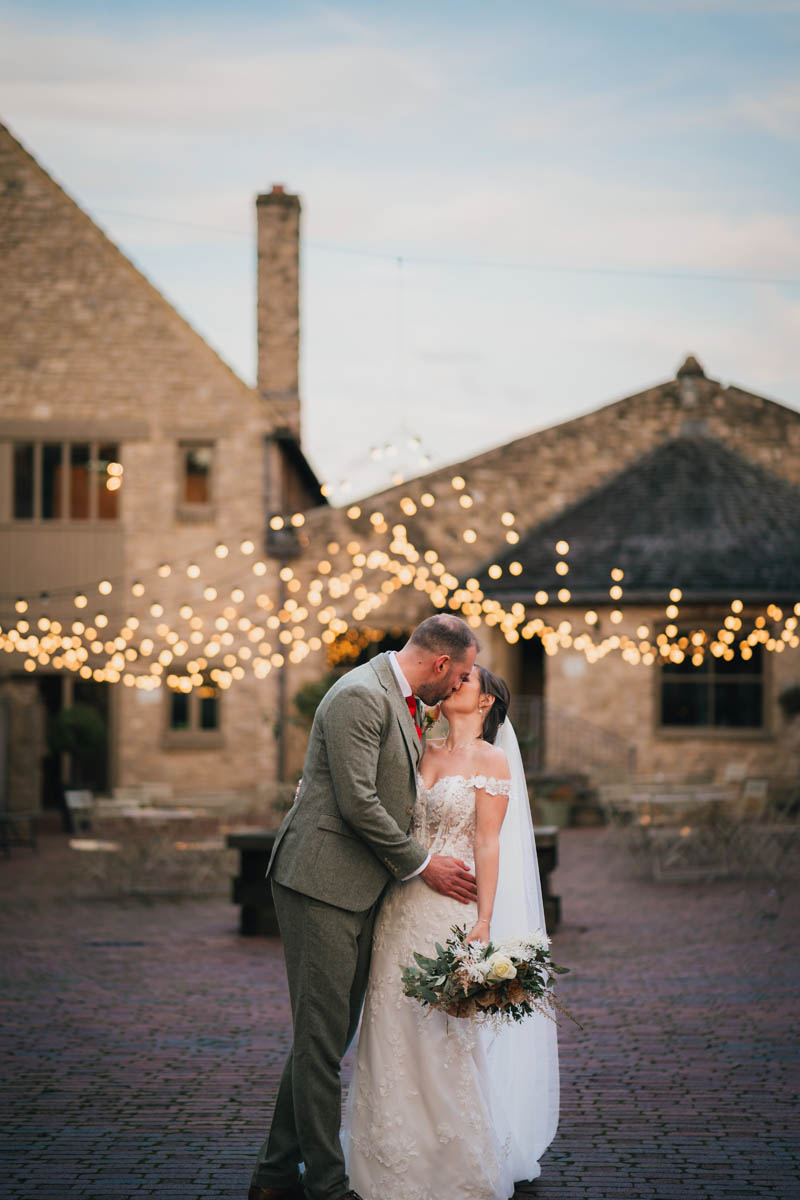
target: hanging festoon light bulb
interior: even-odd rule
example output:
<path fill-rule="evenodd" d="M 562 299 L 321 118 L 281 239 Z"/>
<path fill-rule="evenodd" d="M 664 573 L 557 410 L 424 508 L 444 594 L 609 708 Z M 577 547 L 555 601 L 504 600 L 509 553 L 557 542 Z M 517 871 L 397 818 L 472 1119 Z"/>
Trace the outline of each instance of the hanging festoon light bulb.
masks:
<path fill-rule="evenodd" d="M 761 621 L 743 617 L 743 602 L 735 597 L 715 634 L 698 628 L 682 632 L 677 624 L 683 593 L 671 587 L 665 611 L 669 622 L 657 646 L 651 643 L 648 627 L 638 627 L 635 641 L 617 632 L 595 643 L 588 613 L 582 631 L 574 633 L 561 621 L 555 631 L 534 630 L 524 609 L 495 607 L 476 591 L 473 576 L 463 583 L 430 546 L 416 545 L 407 525 L 400 523 L 435 503 L 433 491 L 416 497 L 407 493 L 394 498 L 397 514 L 385 507 L 370 516 L 373 539 L 327 541 L 326 556 L 317 563 L 318 579 L 311 579 L 297 564 L 284 575 L 286 606 L 277 625 L 291 633 L 288 654 L 292 663 L 315 651 L 315 644 L 302 632 L 308 614 L 323 605 L 326 590 L 335 608 L 325 631 L 339 637 L 330 620 L 360 621 L 387 603 L 396 590 L 411 586 L 429 598 L 432 606 L 460 612 L 472 625 L 497 623 L 512 642 L 517 633 L 549 639 L 550 650 L 574 646 L 594 662 L 616 650 L 627 663 L 646 662 L 656 652 L 675 664 L 681 654 L 695 665 L 708 651 L 728 662 L 736 653 L 747 659 L 756 645 L 778 654 L 799 644 L 800 600 L 786 613 L 779 603 L 767 605 Z M 104 682 L 114 682 L 136 651 L 125 639 L 133 636 L 128 624 L 115 634 L 107 616 L 99 614 L 85 631 L 74 622 L 65 642 L 55 620 L 48 614 L 49 596 L 43 595 L 33 635 L 22 621 L 29 602 L 23 595 L 13 604 L 18 618 L 14 631 L 0 628 L 0 651 L 27 655 L 36 669 L 47 664 L 49 669 L 77 671 L 85 663 L 78 651 L 90 655 L 91 671 L 102 671 Z M 164 598 L 147 603 L 149 615 L 159 622 L 154 632 L 158 652 L 167 647 L 176 655 L 192 641 L 196 654 L 208 636 L 189 605 Z M 214 635 L 221 644 L 221 653 L 238 655 L 237 662 L 250 662 L 237 651 L 259 644 L 265 630 L 255 630 L 247 613 L 245 589 L 230 591 L 234 609 Z M 113 579 L 102 579 L 84 589 L 60 588 L 54 594 L 56 606 L 62 596 L 80 610 L 87 608 L 92 591 L 108 596 L 117 585 Z M 622 624 L 622 569 L 613 567 L 608 597 L 615 605 L 610 624 Z M 463 476 L 453 476 L 450 482 L 460 508 L 469 511 L 480 503 L 468 490 Z M 449 546 L 478 541 L 478 529 L 448 530 Z M 560 558 L 554 570 L 566 583 L 568 544 L 562 540 L 554 544 Z M 143 599 L 150 584 L 147 573 L 128 586 L 134 599 Z M 150 568 L 153 577 L 165 578 L 176 568 L 164 562 Z M 253 554 L 256 545 L 251 537 L 233 541 L 243 554 Z M 206 549 L 220 559 L 230 555 L 227 543 L 217 542 Z M 179 619 L 190 622 L 183 641 L 167 622 Z M 512 513 L 500 515 L 507 534 L 518 537 Z M 185 567 L 188 578 L 199 578 L 204 556 Z M 571 590 L 562 586 L 552 598 L 564 604 L 572 601 Z M 523 574 L 522 563 L 515 559 L 505 568 L 511 577 Z M 550 604 L 551 595 L 541 589 L 531 597 L 538 605 Z M 271 600 L 264 591 L 253 604 L 270 613 Z M 208 604 L 218 599 L 217 589 L 208 585 L 201 594 Z M 356 520 L 363 514 L 358 504 L 347 508 L 347 519 Z M 298 529 L 302 513 L 279 518 Z M 250 563 L 255 575 L 267 573 L 267 564 Z M 374 539 L 392 531 L 384 551 Z M 486 569 L 490 579 L 498 578 L 499 563 Z M 156 671 L 151 686 L 161 686 L 163 672 Z M 344 567 L 338 556 L 347 554 Z"/>

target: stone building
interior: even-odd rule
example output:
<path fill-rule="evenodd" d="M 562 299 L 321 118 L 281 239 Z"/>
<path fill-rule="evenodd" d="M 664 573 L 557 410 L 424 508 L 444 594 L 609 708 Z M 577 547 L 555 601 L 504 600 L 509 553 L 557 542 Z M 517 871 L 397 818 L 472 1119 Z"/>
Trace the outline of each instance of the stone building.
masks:
<path fill-rule="evenodd" d="M 255 592 L 275 593 L 282 561 L 301 547 L 303 512 L 325 502 L 300 446 L 298 267 L 300 201 L 279 187 L 258 198 L 258 381 L 255 390 L 239 379 L 4 127 L 0 126 L 0 623 L 5 630 L 22 618 L 32 627 L 69 634 L 78 618 L 83 638 L 91 628 L 100 657 L 134 654 L 123 637 L 116 647 L 103 641 L 119 630 L 146 655 L 149 634 L 167 647 L 161 670 L 166 681 L 178 660 L 192 658 L 221 605 L 234 603 L 237 613 L 258 612 Z M 55 671 L 47 654 L 26 673 L 17 654 L 0 655 L 0 807 L 36 808 L 41 795 L 52 806 L 75 764 L 48 749 L 45 733 L 61 711 L 77 705 L 95 710 L 106 732 L 82 756 L 83 782 L 101 790 L 153 781 L 171 785 L 177 794 L 217 789 L 248 790 L 280 773 L 275 728 L 282 702 L 280 672 L 258 679 L 250 672 L 224 695 L 199 664 L 200 685 L 187 694 L 174 688 L 139 688 L 120 666 L 100 670 L 90 657 L 79 669 Z M 298 513 L 291 531 L 270 528 L 274 513 Z M 174 628 L 159 635 L 159 618 Z M 247 594 L 231 602 L 235 586 Z"/>
<path fill-rule="evenodd" d="M 778 698 L 800 674 L 795 606 L 800 602 L 800 413 L 737 386 L 722 386 L 689 357 L 672 380 L 337 509 L 329 508 L 299 443 L 298 282 L 299 200 L 277 187 L 258 199 L 258 376 L 255 390 L 237 377 L 4 129 L 0 129 L 0 628 L 0 740 L 0 806 L 35 807 L 41 794 L 53 804 L 76 761 L 47 750 L 46 735 L 61 711 L 79 706 L 97 713 L 106 736 L 81 755 L 82 780 L 100 789 L 158 781 L 183 794 L 222 790 L 246 794 L 299 770 L 306 740 L 293 702 L 301 686 L 400 640 L 421 617 L 442 606 L 466 613 L 485 643 L 483 660 L 509 678 L 518 722 L 538 767 L 669 775 L 800 774 L 797 722 L 784 720 Z M 26 630 L 43 632 L 34 657 L 20 653 Z M 54 630 L 80 647 L 53 650 Z"/>
<path fill-rule="evenodd" d="M 800 674 L 797 628 L 800 597 L 800 413 L 739 387 L 719 384 L 690 356 L 672 380 L 551 428 L 546 428 L 361 501 L 339 537 L 368 537 L 370 529 L 402 525 L 401 537 L 425 560 L 445 562 L 453 587 L 434 601 L 480 616 L 485 661 L 503 673 L 517 695 L 517 717 L 538 747 L 538 764 L 665 776 L 800 775 L 797 723 L 784 720 L 778 697 Z M 398 634 L 430 610 L 431 580 L 415 578 L 412 587 L 399 588 L 369 621 Z M 753 636 L 742 657 L 736 644 L 750 632 Z"/>

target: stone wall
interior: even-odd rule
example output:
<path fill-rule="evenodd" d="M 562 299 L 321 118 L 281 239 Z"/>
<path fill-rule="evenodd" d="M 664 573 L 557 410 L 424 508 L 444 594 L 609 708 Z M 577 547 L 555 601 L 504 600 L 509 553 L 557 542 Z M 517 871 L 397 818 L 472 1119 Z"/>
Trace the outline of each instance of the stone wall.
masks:
<path fill-rule="evenodd" d="M 4 709 L 3 717 L 5 728 L 5 763 L 0 765 L 6 776 L 4 801 L 8 812 L 39 812 L 41 802 L 42 759 L 46 752 L 46 724 L 44 708 L 35 683 L 30 680 L 12 680 L 0 678 L 0 704 Z"/>
<path fill-rule="evenodd" d="M 68 581 L 90 594 L 89 617 L 101 608 L 118 621 L 133 613 L 141 618 L 140 638 L 159 624 L 147 611 L 152 601 L 162 602 L 169 621 L 182 635 L 187 631 L 175 612 L 185 602 L 210 620 L 239 583 L 248 596 L 238 609 L 256 619 L 256 592 L 276 589 L 276 566 L 260 581 L 252 575 L 252 560 L 238 551 L 246 536 L 263 548 L 265 509 L 265 437 L 274 427 L 275 412 L 253 390 L 245 385 L 22 148 L 5 128 L 0 131 L 0 439 L 119 439 L 124 473 L 117 531 L 119 547 L 113 596 L 101 599 L 88 589 L 110 569 L 97 523 L 70 523 L 63 535 L 89 547 L 78 559 L 87 577 Z M 146 780 L 166 780 L 182 791 L 250 787 L 275 774 L 276 675 L 259 682 L 250 675 L 222 697 L 223 735 L 179 749 L 166 747 L 164 693 L 147 694 L 119 686 L 115 704 L 116 745 L 113 783 L 127 785 Z M 213 441 L 215 456 L 210 507 L 196 515 L 181 510 L 181 442 Z M 25 590 L 53 587 L 52 527 L 18 526 L 6 511 L 2 535 L 16 540 L 32 573 Z M 5 625 L 20 578 L 2 577 L 0 592 L 7 593 L 0 619 Z M 48 615 L 74 620 L 71 596 L 48 602 Z M 147 597 L 135 602 L 129 593 L 134 579 L 146 582 Z M 210 584 L 218 588 L 219 598 L 212 606 L 202 601 L 202 588 Z M 194 560 L 201 568 L 200 578 L 188 579 L 185 566 Z M 296 289 L 296 280 L 279 277 L 274 288 Z M 155 570 L 161 562 L 173 565 L 171 575 L 162 579 Z M 218 542 L 231 546 L 225 560 L 214 555 Z M 297 256 L 296 231 L 289 240 L 289 256 Z"/>
<path fill-rule="evenodd" d="M 575 650 L 561 650 L 546 659 L 546 692 L 549 703 L 560 713 L 576 716 L 620 738 L 635 748 L 637 773 L 679 779 L 705 772 L 720 778 L 731 763 L 741 764 L 748 776 L 769 776 L 788 772 L 784 745 L 790 732 L 777 701 L 778 693 L 800 675 L 800 650 L 788 648 L 780 654 L 764 652 L 765 726 L 763 730 L 728 729 L 700 730 L 659 729 L 659 669 L 655 666 L 627 664 L 617 653 L 591 665 Z M 625 610 L 625 620 L 614 630 L 635 639 L 637 626 L 643 622 L 653 629 L 664 613 L 651 609 L 631 608 Z M 583 628 L 583 612 L 569 609 L 557 615 L 544 613 L 545 620 L 571 619 L 576 629 Z"/>

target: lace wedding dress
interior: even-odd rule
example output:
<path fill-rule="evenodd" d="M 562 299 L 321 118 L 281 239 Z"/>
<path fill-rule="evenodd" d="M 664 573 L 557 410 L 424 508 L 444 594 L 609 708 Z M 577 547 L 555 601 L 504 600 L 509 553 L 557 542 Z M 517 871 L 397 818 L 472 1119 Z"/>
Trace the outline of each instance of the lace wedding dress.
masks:
<path fill-rule="evenodd" d="M 401 967 L 413 964 L 413 952 L 434 953 L 434 943 L 446 940 L 453 924 L 471 928 L 477 917 L 476 903 L 466 905 L 435 892 L 420 879 L 391 885 L 377 918 L 369 980 L 343 1137 L 351 1185 L 368 1200 L 442 1200 L 443 1196 L 468 1200 L 508 1200 L 514 1193 L 514 1166 L 510 1135 L 497 1111 L 491 1075 L 491 1032 L 469 1020 L 448 1017 L 402 995 Z M 475 788 L 484 788 L 491 794 L 509 794 L 510 781 L 454 775 L 442 778 L 428 788 L 418 777 L 418 797 L 412 829 L 415 837 L 433 853 L 452 855 L 472 866 L 475 825 Z"/>

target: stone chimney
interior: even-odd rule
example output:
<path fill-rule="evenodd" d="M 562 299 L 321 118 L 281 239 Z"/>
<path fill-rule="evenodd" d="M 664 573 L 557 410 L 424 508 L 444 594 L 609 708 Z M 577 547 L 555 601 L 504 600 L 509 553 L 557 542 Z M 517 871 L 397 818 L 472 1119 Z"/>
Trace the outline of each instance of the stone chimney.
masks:
<path fill-rule="evenodd" d="M 682 406 L 687 409 L 693 408 L 697 405 L 702 389 L 701 381 L 705 381 L 705 372 L 695 356 L 690 354 L 686 359 L 677 372 L 678 388 Z"/>
<path fill-rule="evenodd" d="M 282 185 L 274 184 L 271 192 L 257 196 L 257 388 L 270 414 L 273 431 L 288 431 L 300 438 L 299 359 L 299 233 L 301 204 L 298 196 L 286 193 Z"/>

